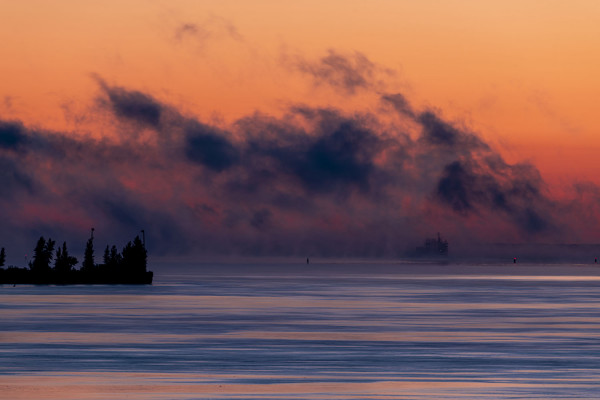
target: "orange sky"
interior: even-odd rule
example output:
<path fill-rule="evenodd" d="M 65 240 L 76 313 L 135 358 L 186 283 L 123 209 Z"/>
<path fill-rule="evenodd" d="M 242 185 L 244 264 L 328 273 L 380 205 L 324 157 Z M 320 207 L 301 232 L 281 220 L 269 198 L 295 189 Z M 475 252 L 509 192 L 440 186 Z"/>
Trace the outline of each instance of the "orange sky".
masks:
<path fill-rule="evenodd" d="M 258 110 L 277 115 L 290 103 L 304 102 L 314 105 L 332 105 L 347 109 L 375 109 L 377 105 L 368 93 L 359 92 L 350 97 L 325 87 L 317 87 L 287 65 L 285 61 L 299 56 L 309 60 L 325 56 L 329 48 L 344 54 L 360 52 L 381 68 L 395 71 L 395 75 L 382 74 L 387 90 L 402 90 L 418 110 L 429 106 L 440 110 L 445 118 L 469 126 L 499 148 L 508 161 L 529 160 L 539 167 L 548 182 L 560 185 L 575 180 L 600 181 L 596 176 L 600 143 L 595 99 L 600 90 L 600 3 L 593 1 L 494 1 L 312 1 L 292 2 L 270 1 L 117 1 L 97 2 L 32 0 L 26 2 L 0 1 L 0 41 L 3 47 L 0 62 L 0 118 L 23 120 L 26 124 L 52 129 L 98 133 L 99 123 L 89 116 L 99 89 L 91 74 L 97 74 L 111 84 L 141 90 L 203 119 L 230 121 Z M 196 32 L 178 35 L 178 29 L 185 24 L 194 24 Z"/>

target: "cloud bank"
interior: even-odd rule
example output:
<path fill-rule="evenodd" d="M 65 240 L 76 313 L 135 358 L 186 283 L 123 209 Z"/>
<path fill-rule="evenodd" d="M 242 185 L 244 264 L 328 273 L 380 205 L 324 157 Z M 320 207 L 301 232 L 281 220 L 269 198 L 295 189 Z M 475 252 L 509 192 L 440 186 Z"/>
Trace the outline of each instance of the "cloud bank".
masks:
<path fill-rule="evenodd" d="M 257 255 L 400 256 L 437 231 L 444 233 L 457 253 L 468 254 L 481 242 L 573 241 L 581 215 L 598 216 L 594 201 L 560 201 L 551 197 L 537 168 L 527 163 L 510 164 L 475 132 L 444 119 L 439 111 L 414 109 L 403 93 L 387 93 L 375 78 L 375 65 L 360 54 L 345 56 L 332 51 L 320 60 L 298 62 L 298 71 L 319 84 L 327 84 L 347 95 L 362 89 L 378 92 L 379 110 L 348 113 L 333 107 L 290 106 L 282 117 L 254 113 L 223 127 L 187 115 L 147 93 L 113 85 L 96 76 L 100 93 L 96 112 L 116 123 L 118 136 L 94 137 L 35 129 L 18 121 L 0 120 L 0 215 L 3 221 L 2 246 L 23 250 L 41 234 L 82 246 L 89 228 L 95 226 L 100 247 L 104 241 L 121 243 L 145 229 L 150 250 L 158 255 L 250 254 Z M 577 192 L 598 196 L 596 186 L 580 185 Z"/>

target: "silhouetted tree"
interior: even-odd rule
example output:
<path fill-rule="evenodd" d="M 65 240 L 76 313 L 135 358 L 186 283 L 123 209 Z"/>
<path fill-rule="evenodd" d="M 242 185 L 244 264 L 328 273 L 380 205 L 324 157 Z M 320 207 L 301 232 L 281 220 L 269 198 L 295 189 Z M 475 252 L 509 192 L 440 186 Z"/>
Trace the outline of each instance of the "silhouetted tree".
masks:
<path fill-rule="evenodd" d="M 133 242 L 128 242 L 128 243 L 123 250 L 122 255 L 122 262 L 127 271 L 133 273 L 137 273 L 146 272 L 147 258 L 147 252 L 139 236 L 136 236 Z"/>
<path fill-rule="evenodd" d="M 122 256 L 115 245 L 114 244 L 111 248 L 110 253 L 110 259 L 109 259 L 111 267 L 116 269 L 117 268 L 121 265 L 122 261 Z"/>
<path fill-rule="evenodd" d="M 67 249 L 66 242 L 63 242 L 62 249 L 59 247 L 56 252 L 56 256 L 55 263 L 54 267 L 57 272 L 70 272 L 77 263 L 78 261 L 76 257 L 70 256 Z"/>
<path fill-rule="evenodd" d="M 42 236 L 38 241 L 35 248 L 34 249 L 34 253 L 28 264 L 30 270 L 34 270 L 34 261 L 36 258 L 36 254 L 39 253 L 40 255 L 43 248 L 45 245 L 45 238 L 44 240 Z M 43 240 L 43 244 L 40 245 L 40 241 Z M 28 256 L 24 257 L 27 258 L 27 257 Z M 41 246 L 41 250 L 40 248 Z"/>
<path fill-rule="evenodd" d="M 104 252 L 103 258 L 103 262 L 105 266 L 108 266 L 110 262 L 110 254 L 109 245 L 107 245 Z"/>
<path fill-rule="evenodd" d="M 22 268 L 10 267 L 6 270 L 0 268 L 0 281 L 3 285 L 7 283 L 16 284 L 23 283 L 34 284 L 152 284 L 153 273 L 147 270 L 147 252 L 143 242 L 138 235 L 124 247 L 122 253 L 118 251 L 116 246 L 107 246 L 104 252 L 104 264 L 98 265 L 94 264 L 93 232 L 92 228 L 92 235 L 87 242 L 84 256 L 85 260 L 80 271 L 73 270 L 79 260 L 69 254 L 66 242 L 57 248 L 56 242 L 49 238 L 46 240 L 42 235 L 38 240 L 29 265 L 29 270 Z M 0 247 L 0 267 L 4 265 L 6 261 L 5 249 Z M 50 263 L 54 261 L 52 270 Z"/>
<path fill-rule="evenodd" d="M 94 260 L 93 238 L 94 237 L 91 237 L 87 242 L 84 255 L 84 259 L 82 265 L 82 269 L 86 270 L 90 270 L 94 268 L 95 265 Z"/>
<path fill-rule="evenodd" d="M 52 239 L 45 240 L 42 235 L 38 241 L 36 246 L 34 250 L 34 254 L 32 262 L 30 262 L 30 269 L 37 272 L 45 272 L 50 270 L 50 262 L 52 261 L 55 243 Z"/>
<path fill-rule="evenodd" d="M 42 235 L 38 240 L 38 241 L 35 248 L 34 247 L 34 252 L 33 257 L 29 264 L 30 269 L 33 270 L 39 270 L 41 265 L 44 262 L 42 261 L 44 249 L 46 245 L 46 241 L 44 237 Z"/>
<path fill-rule="evenodd" d="M 105 267 L 110 270 L 114 271 L 121 265 L 122 258 L 118 251 L 116 246 L 113 245 L 110 249 L 108 244 L 105 249 L 103 259 Z"/>
<path fill-rule="evenodd" d="M 62 252 L 61 247 L 58 247 L 56 251 L 55 261 L 54 268 L 56 270 L 58 270 L 60 265 L 60 261 L 62 258 Z"/>

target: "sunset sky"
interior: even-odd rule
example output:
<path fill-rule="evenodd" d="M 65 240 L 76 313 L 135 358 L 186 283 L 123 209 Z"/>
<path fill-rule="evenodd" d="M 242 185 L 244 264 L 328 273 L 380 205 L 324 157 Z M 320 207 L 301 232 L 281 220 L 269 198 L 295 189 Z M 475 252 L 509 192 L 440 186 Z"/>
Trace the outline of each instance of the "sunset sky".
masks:
<path fill-rule="evenodd" d="M 467 251 L 469 243 L 600 243 L 600 126 L 597 109 L 600 81 L 600 3 L 596 1 L 199 1 L 0 1 L 0 218 L 0 247 L 7 247 L 9 262 L 19 263 L 41 234 L 82 249 L 90 227 L 96 227 L 99 250 L 109 243 L 119 244 L 146 229 L 151 255 L 205 254 L 396 256 L 440 230 L 457 250 Z"/>

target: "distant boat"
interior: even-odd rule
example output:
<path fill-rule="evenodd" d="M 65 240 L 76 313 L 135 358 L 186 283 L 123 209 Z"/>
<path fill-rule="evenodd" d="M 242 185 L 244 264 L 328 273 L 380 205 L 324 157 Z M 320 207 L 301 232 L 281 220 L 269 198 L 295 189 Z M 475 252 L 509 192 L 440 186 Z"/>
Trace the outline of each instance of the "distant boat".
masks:
<path fill-rule="evenodd" d="M 447 257 L 449 250 L 449 245 L 447 240 L 441 238 L 440 232 L 438 233 L 436 238 L 427 238 L 424 243 L 424 246 L 416 247 L 416 252 L 418 256 L 422 256 Z"/>

